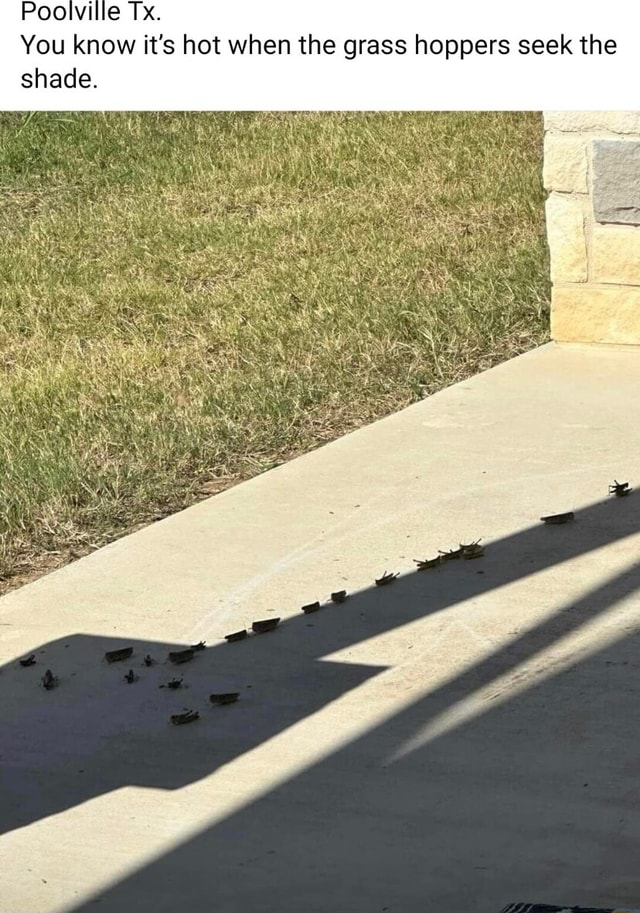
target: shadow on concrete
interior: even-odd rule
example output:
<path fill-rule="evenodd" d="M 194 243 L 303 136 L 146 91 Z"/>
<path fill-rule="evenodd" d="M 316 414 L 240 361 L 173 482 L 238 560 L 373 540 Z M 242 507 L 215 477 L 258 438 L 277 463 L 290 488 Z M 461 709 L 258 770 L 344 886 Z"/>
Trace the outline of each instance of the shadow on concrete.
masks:
<path fill-rule="evenodd" d="M 544 669 L 535 655 L 602 614 L 640 587 L 639 564 L 552 616 L 326 759 L 76 909 L 148 911 L 216 909 L 216 913 L 325 913 L 336 910 L 437 913 L 447 904 L 460 911 L 492 913 L 514 899 L 637 905 L 640 889 L 636 850 L 640 828 L 634 812 L 640 796 L 639 632 L 630 628 L 597 655 L 577 656 L 575 665 Z M 481 560 L 452 562 L 434 571 L 406 575 L 389 587 L 373 588 L 311 616 L 299 615 L 268 635 L 204 650 L 184 671 L 186 688 L 172 693 L 157 687 L 177 671 L 161 662 L 149 670 L 140 666 L 146 652 L 163 661 L 169 644 L 135 643 L 135 658 L 125 667 L 100 662 L 105 650 L 121 644 L 80 635 L 43 646 L 35 668 L 4 667 L 0 676 L 4 720 L 0 822 L 7 831 L 126 785 L 175 789 L 211 773 L 381 672 L 382 668 L 323 661 L 322 657 L 637 533 L 640 526 L 636 496 L 598 503 L 576 513 L 576 523 L 557 527 L 536 526 L 491 544 Z M 521 691 L 515 696 L 497 686 L 470 718 L 429 736 L 426 728 L 483 687 L 512 672 Z M 241 703 L 222 711 L 205 705 L 210 691 L 241 690 Z M 185 707 L 201 709 L 203 720 L 182 730 L 168 724 L 169 714 Z M 59 689 L 46 693 L 37 683 L 46 666 L 62 677 Z M 514 606 L 510 624 L 526 621 L 526 607 Z M 141 681 L 127 686 L 122 676 L 132 665 Z"/>

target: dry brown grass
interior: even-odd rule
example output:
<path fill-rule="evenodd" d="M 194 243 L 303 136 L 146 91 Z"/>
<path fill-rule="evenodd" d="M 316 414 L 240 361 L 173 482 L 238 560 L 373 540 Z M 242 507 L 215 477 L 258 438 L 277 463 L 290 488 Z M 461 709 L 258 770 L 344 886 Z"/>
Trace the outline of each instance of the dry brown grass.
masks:
<path fill-rule="evenodd" d="M 548 286 L 540 175 L 542 129 L 538 114 L 454 113 L 450 114 L 159 114 L 0 115 L 0 531 L 0 577 L 5 587 L 61 563 L 234 482 L 243 479 L 546 340 Z"/>

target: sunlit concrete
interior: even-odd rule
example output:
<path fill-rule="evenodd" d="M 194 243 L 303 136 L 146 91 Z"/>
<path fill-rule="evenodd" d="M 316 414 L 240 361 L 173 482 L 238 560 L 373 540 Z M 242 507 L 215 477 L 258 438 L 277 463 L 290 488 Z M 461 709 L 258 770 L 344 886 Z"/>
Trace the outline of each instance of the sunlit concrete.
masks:
<path fill-rule="evenodd" d="M 548 346 L 496 368 L 153 526 L 0 600 L 0 860 L 0 909 L 17 913 L 71 910 L 245 913 L 334 913 L 338 911 L 408 913 L 494 913 L 513 900 L 639 908 L 640 773 L 640 493 L 617 499 L 606 495 L 612 479 L 640 483 L 640 352 L 621 349 Z M 486 556 L 415 574 L 413 561 L 481 537 Z M 284 619 L 278 631 L 229 645 L 223 635 L 275 614 Z M 205 639 L 208 647 L 183 668 L 166 665 L 167 648 Z M 349 601 L 303 616 L 299 607 L 346 587 Z M 136 652 L 126 665 L 104 663 L 104 650 L 131 643 Z M 208 705 L 209 692 L 240 690 L 240 702 L 223 708 Z M 199 722 L 176 728 L 168 718 L 185 707 L 200 710 Z M 573 524 L 545 527 L 539 516 L 573 509 Z M 48 667 L 59 677 L 59 687 L 47 692 L 38 683 Z M 401 572 L 397 582 L 379 589 L 372 584 L 384 571 Z M 175 673 L 185 677 L 181 690 L 160 689 Z M 17 659 L 34 652 L 37 666 L 22 669 Z M 122 677 L 131 667 L 140 679 L 129 686 Z M 149 669 L 142 664 L 147 652 L 159 661 Z"/>

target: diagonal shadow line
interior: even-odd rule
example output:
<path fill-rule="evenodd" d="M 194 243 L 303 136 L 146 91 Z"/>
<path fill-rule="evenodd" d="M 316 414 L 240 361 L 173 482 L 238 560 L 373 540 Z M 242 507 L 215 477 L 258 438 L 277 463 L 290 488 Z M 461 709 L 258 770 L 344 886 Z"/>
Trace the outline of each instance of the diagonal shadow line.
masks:
<path fill-rule="evenodd" d="M 571 605 L 571 617 L 566 615 L 567 606 L 558 610 L 554 617 L 478 663 L 461 675 L 451 679 L 433 692 L 417 701 L 392 718 L 373 728 L 361 739 L 339 750 L 344 768 L 346 759 L 359 751 L 358 742 L 398 745 L 412 736 L 418 722 L 423 725 L 459 700 L 498 679 L 524 660 L 531 659 L 556 641 L 558 636 L 577 631 L 614 604 L 635 591 L 640 583 L 640 565 L 635 566 L 585 595 L 579 602 Z M 236 906 L 231 888 L 218 889 L 217 877 L 224 874 L 215 861 L 217 852 L 223 852 L 229 833 L 237 834 L 251 828 L 251 819 L 270 815 L 278 821 L 278 798 L 301 782 L 317 779 L 320 787 L 327 782 L 326 768 L 334 763 L 335 759 L 324 759 L 294 779 L 236 812 L 231 819 L 222 821 L 121 883 L 74 908 L 77 913 L 90 909 L 99 900 L 100 909 L 122 909 L 134 899 L 138 910 L 157 909 L 158 896 L 153 886 L 158 886 L 172 894 L 169 882 L 177 882 L 181 871 L 193 871 L 194 865 L 185 858 L 190 852 L 202 859 L 203 850 L 197 847 L 200 842 L 205 843 L 211 881 L 207 880 L 206 897 L 219 910 L 252 913 L 273 908 L 257 903 L 257 892 L 248 898 L 241 884 Z M 194 881 L 187 889 L 181 888 L 182 901 L 188 898 L 192 909 L 204 909 L 205 896 Z M 533 683 L 530 688 L 549 687 L 548 679 L 543 684 Z M 556 678 L 566 673 L 565 669 L 552 673 L 551 678 Z M 145 905 L 146 895 L 153 899 L 153 904 Z M 483 713 L 495 712 L 489 704 Z M 520 693 L 515 701 L 524 699 Z M 290 910 L 286 904 L 279 909 Z"/>
<path fill-rule="evenodd" d="M 590 591 L 579 600 L 566 605 L 545 621 L 445 683 L 401 712 L 368 731 L 366 735 L 342 748 L 335 754 L 342 759 L 362 752 L 362 745 L 384 743 L 390 750 L 414 736 L 417 726 L 423 727 L 429 722 L 444 714 L 456 704 L 511 672 L 523 662 L 533 660 L 563 637 L 577 632 L 619 601 L 636 591 L 640 584 L 640 563 L 630 568 Z M 186 844 L 160 857 L 153 863 L 111 889 L 96 895 L 93 899 L 100 902 L 102 908 L 122 909 L 133 901 L 137 906 L 127 908 L 141 910 L 151 909 L 143 899 L 156 883 L 168 890 L 166 871 L 175 879 L 179 878 L 181 867 L 188 871 L 193 869 L 193 863 L 187 859 L 190 852 L 201 859 L 202 853 L 199 844 L 206 845 L 208 857 L 213 843 L 218 851 L 226 833 L 251 828 L 251 820 L 279 802 L 279 798 L 302 782 L 318 780 L 320 787 L 327 782 L 326 769 L 334 764 L 337 758 L 331 757 L 309 767 L 303 773 L 198 835 Z M 215 871 L 210 871 L 213 884 L 207 880 L 208 899 L 218 903 L 217 910 L 249 911 L 272 909 L 261 905 L 251 906 L 257 897 L 252 893 L 250 898 L 241 890 L 235 901 L 232 889 L 222 889 L 216 898 Z M 566 666 L 560 671 L 554 672 L 541 684 L 534 681 L 529 689 L 547 687 L 548 681 L 565 674 Z M 484 712 L 476 715 L 472 725 L 476 725 L 481 715 L 496 712 L 489 705 Z M 189 896 L 195 901 L 204 899 L 195 886 Z M 91 908 L 93 900 L 74 908 L 78 912 Z M 440 736 L 436 736 L 429 744 L 431 751 Z M 521 693 L 514 700 L 519 701 L 525 699 Z M 449 730 L 445 738 L 452 737 Z"/>
<path fill-rule="evenodd" d="M 637 531 L 638 518 L 628 511 L 624 516 L 614 502 L 600 502 L 579 512 L 576 527 L 551 529 L 536 526 L 493 543 L 482 565 L 487 568 L 482 579 L 470 572 L 454 574 L 449 568 L 426 574 L 411 574 L 398 581 L 393 590 L 366 590 L 352 597 L 349 603 L 351 617 L 343 614 L 337 624 L 326 624 L 310 638 L 303 641 L 299 636 L 305 618 L 299 615 L 282 624 L 279 640 L 270 642 L 269 649 L 271 655 L 285 654 L 292 646 L 304 658 L 317 658 L 428 615 L 432 615 L 466 599 L 508 584 L 572 558 L 579 554 L 633 534 Z M 252 665 L 257 648 L 254 642 L 244 654 L 235 653 L 232 659 Z M 368 614 L 366 626 L 353 622 L 353 617 L 358 608 L 365 608 Z M 110 646 L 106 638 L 95 638 L 106 646 Z M 7 696 L 11 690 L 5 687 L 0 696 Z M 588 525 L 593 518 L 600 521 L 598 525 Z M 94 647 L 92 652 L 99 655 L 99 648 Z"/>
<path fill-rule="evenodd" d="M 483 562 L 482 581 L 472 573 L 452 576 L 450 567 L 405 575 L 390 589 L 378 590 L 373 586 L 358 593 L 357 598 L 371 600 L 373 605 L 388 605 L 389 597 L 399 604 L 403 598 L 419 598 L 428 600 L 421 604 L 419 614 L 410 612 L 405 616 L 382 614 L 370 617 L 370 623 L 364 637 L 369 638 L 428 614 L 434 615 L 470 598 L 507 586 L 601 548 L 635 535 L 640 531 L 640 518 L 634 508 L 633 497 L 619 501 L 608 500 L 596 502 L 575 512 L 576 523 L 564 526 L 549 527 L 538 524 L 491 542 Z M 336 626 L 323 632 L 323 639 L 319 649 L 316 642 L 311 643 L 309 654 L 319 657 L 337 651 L 362 640 L 363 631 Z M 285 621 L 286 626 L 297 626 L 304 622 L 300 616 Z M 469 562 L 474 570 L 477 562 Z"/>
<path fill-rule="evenodd" d="M 136 733 L 136 708 L 118 708 L 118 714 L 103 705 L 102 710 L 118 731 L 120 748 L 97 751 L 90 763 L 97 760 L 79 784 L 73 764 L 75 751 L 83 740 L 77 728 L 69 730 L 66 745 L 60 715 L 39 719 L 40 706 L 35 705 L 31 720 L 29 703 L 21 702 L 20 723 L 49 733 L 44 760 L 24 754 L 25 779 L 8 778 L 4 770 L 5 791 L 20 799 L 38 793 L 35 801 L 2 803 L 2 816 L 10 829 L 128 784 L 174 789 L 207 775 L 314 712 L 383 670 L 340 663 L 308 663 L 332 652 L 448 608 L 465 599 L 485 593 L 636 533 L 639 525 L 632 500 L 599 502 L 576 513 L 576 525 L 554 528 L 536 526 L 494 542 L 487 551 L 481 576 L 475 571 L 476 561 L 467 563 L 454 574 L 448 566 L 433 574 L 411 574 L 398 581 L 392 590 L 366 590 L 351 597 L 348 616 L 343 611 L 337 625 L 335 616 L 324 613 L 311 637 L 303 640 L 305 620 L 301 615 L 286 622 L 276 640 L 248 644 L 243 654 L 229 652 L 227 645 L 207 651 L 229 673 L 230 666 L 239 662 L 245 672 L 254 666 L 276 702 L 287 692 L 297 688 L 301 694 L 312 679 L 314 693 L 268 718 L 264 718 L 240 739 L 232 723 L 222 732 L 224 752 L 201 763 L 170 747 L 166 755 L 150 756 L 149 739 Z M 519 639 L 512 654 L 508 646 L 452 682 L 448 690 L 451 701 L 517 666 L 525 658 L 581 624 L 574 607 L 571 616 L 558 616 Z M 77 636 L 80 640 L 77 652 L 94 655 L 114 645 L 108 639 Z M 624 593 L 633 590 L 633 571 L 600 589 L 607 591 L 616 586 Z M 68 702 L 61 711 L 77 715 L 83 721 L 82 706 Z M 64 749 L 60 758 L 70 770 L 61 774 L 55 763 L 58 746 Z M 25 739 L 14 742 L 15 760 L 19 763 Z M 10 681 L 3 679 L 2 698 L 11 698 Z M 276 682 L 267 663 L 282 667 Z M 53 782 L 52 795 L 45 795 L 44 779 Z M 123 778 L 121 760 L 127 754 L 130 762 Z M 63 643 L 46 646 L 62 656 Z M 395 724 L 390 720 L 383 731 L 395 734 Z M 356 610 L 366 611 L 366 623 L 360 623 Z M 446 710 L 449 701 L 443 697 L 438 712 Z M 30 750 L 42 755 L 42 741 Z M 150 646 L 139 643 L 140 652 Z"/>
<path fill-rule="evenodd" d="M 629 569 L 615 576 L 601 586 L 591 590 L 578 601 L 573 600 L 557 610 L 549 619 L 506 644 L 460 674 L 452 677 L 424 698 L 417 700 L 416 704 L 429 705 L 429 712 L 424 721 L 424 726 L 442 716 L 456 704 L 470 698 L 514 672 L 524 663 L 543 659 L 543 655 L 560 640 L 577 633 L 626 597 L 640 589 L 640 561 Z M 567 669 L 569 663 L 561 659 L 560 664 L 563 671 Z M 531 687 L 535 687 L 535 674 L 531 674 Z M 384 725 L 394 726 L 393 721 Z"/>

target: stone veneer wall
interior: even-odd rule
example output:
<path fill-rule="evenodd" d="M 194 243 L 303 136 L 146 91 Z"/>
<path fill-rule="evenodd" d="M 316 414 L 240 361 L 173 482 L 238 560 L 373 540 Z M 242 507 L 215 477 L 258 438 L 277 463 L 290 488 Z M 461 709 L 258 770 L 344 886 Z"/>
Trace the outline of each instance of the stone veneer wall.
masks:
<path fill-rule="evenodd" d="M 610 112 L 545 112 L 544 184 L 549 194 L 546 205 L 547 233 L 551 259 L 552 298 L 551 335 L 557 341 L 629 344 L 640 345 L 640 112 Z"/>

